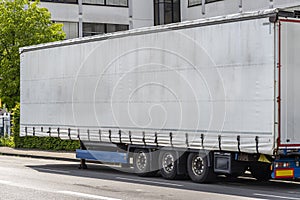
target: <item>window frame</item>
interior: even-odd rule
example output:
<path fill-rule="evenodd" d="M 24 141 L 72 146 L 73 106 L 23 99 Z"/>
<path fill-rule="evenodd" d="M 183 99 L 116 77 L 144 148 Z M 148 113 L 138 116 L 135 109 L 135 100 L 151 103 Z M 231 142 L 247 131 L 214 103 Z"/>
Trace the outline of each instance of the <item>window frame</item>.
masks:
<path fill-rule="evenodd" d="M 57 0 L 40 0 L 41 3 L 44 3 L 42 2 L 47 3 L 54 3 L 69 4 L 74 4 L 72 5 L 77 4 L 78 4 L 78 0 L 74 0 L 77 2 L 65 2 L 65 0 L 61 1 Z"/>
<path fill-rule="evenodd" d="M 107 0 L 104 0 L 104 4 L 100 4 L 86 3 L 82 2 L 84 3 L 81 4 L 86 5 L 101 6 L 111 7 L 115 7 L 128 8 L 129 6 L 129 2 L 128 1 L 130 0 L 126 0 L 127 4 L 126 6 L 124 5 L 113 5 L 107 4 Z"/>
<path fill-rule="evenodd" d="M 188 0 L 188 8 L 197 6 L 201 6 L 202 5 L 202 1 L 200 0 L 200 2 L 196 4 L 190 5 L 190 0 Z M 216 3 L 214 2 L 225 1 L 223 0 L 205 0 L 205 4 Z"/>
<path fill-rule="evenodd" d="M 126 0 L 127 4 L 126 6 L 124 5 L 113 5 L 107 4 L 107 0 L 104 0 L 104 4 L 100 4 L 88 3 L 84 3 L 83 1 L 82 5 L 88 5 L 99 6 L 114 7 L 118 7 L 127 8 L 130 6 L 128 5 L 129 3 L 128 1 L 130 0 Z M 61 0 L 61 2 L 58 0 L 40 0 L 40 2 L 51 3 L 55 3 L 70 4 L 78 4 L 78 0 L 74 0 L 77 2 L 64 2 L 67 0 Z"/>
<path fill-rule="evenodd" d="M 120 31 L 124 31 L 129 30 L 129 25 L 127 24 L 117 24 L 103 23 L 99 23 L 87 22 L 83 22 L 83 29 L 82 31 L 83 37 L 87 37 L 96 35 L 100 35 L 104 34 L 117 32 Z M 98 32 L 100 33 L 95 32 L 88 32 L 93 34 L 90 35 L 83 36 L 85 35 L 84 32 L 85 34 L 84 29 L 84 24 L 86 24 L 93 25 L 91 24 L 98 25 L 103 25 L 104 27 L 104 32 L 102 33 Z M 125 30 L 120 30 L 109 32 L 108 31 L 108 25 L 122 26 L 126 26 L 127 29 Z M 94 34 L 92 33 L 96 33 Z"/>
<path fill-rule="evenodd" d="M 178 0 L 178 21 L 175 21 L 175 10 L 174 1 L 176 0 L 170 0 L 171 2 L 171 22 L 166 23 L 165 21 L 166 17 L 165 7 L 166 3 L 165 0 L 153 0 L 153 4 L 154 26 L 161 25 L 163 25 L 173 23 L 177 23 L 181 21 L 181 0 Z M 164 11 L 162 15 L 160 15 L 161 13 L 160 14 L 161 5 L 163 5 L 163 11 Z M 162 24 L 160 24 L 161 17 L 163 17 L 164 23 Z"/>

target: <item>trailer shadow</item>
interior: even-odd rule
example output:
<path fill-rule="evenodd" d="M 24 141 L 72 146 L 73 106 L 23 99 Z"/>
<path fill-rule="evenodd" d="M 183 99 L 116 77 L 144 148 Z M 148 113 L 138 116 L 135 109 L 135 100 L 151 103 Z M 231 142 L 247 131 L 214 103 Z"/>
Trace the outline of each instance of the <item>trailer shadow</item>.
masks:
<path fill-rule="evenodd" d="M 155 186 L 197 191 L 202 192 L 208 192 L 212 193 L 242 196 L 247 197 L 269 199 L 276 199 L 276 195 L 285 195 L 286 199 L 297 199 L 300 195 L 300 181 L 277 181 L 259 182 L 252 178 L 248 177 L 241 177 L 234 179 L 229 179 L 223 176 L 217 178 L 216 182 L 208 184 L 200 184 L 194 183 L 187 179 L 187 178 L 179 180 L 164 180 L 159 174 L 155 177 L 140 177 L 132 173 L 133 169 L 122 169 L 119 167 L 108 166 L 96 164 L 88 164 L 88 169 L 78 169 L 79 165 L 71 163 L 69 164 L 62 164 L 30 165 L 25 166 L 42 173 L 59 174 L 63 175 L 106 180 L 123 182 Z M 91 187 L 83 182 L 80 186 Z M 265 194 L 268 196 L 260 196 L 257 194 Z"/>

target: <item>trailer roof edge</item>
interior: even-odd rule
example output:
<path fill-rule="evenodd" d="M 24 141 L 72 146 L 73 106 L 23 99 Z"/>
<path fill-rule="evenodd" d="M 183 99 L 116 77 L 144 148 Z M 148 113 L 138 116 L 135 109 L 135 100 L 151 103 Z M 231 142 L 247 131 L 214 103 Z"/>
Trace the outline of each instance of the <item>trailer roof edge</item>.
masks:
<path fill-rule="evenodd" d="M 79 44 L 104 40 L 115 38 L 121 38 L 121 37 L 152 33 L 155 32 L 162 32 L 172 30 L 177 30 L 185 28 L 191 28 L 195 27 L 212 25 L 226 23 L 238 21 L 249 20 L 258 18 L 273 17 L 277 18 L 278 16 L 287 17 L 293 17 L 293 12 L 284 11 L 281 9 L 275 8 L 273 9 L 264 10 L 234 14 L 222 16 L 213 17 L 209 18 L 186 21 L 164 25 L 146 27 L 124 31 L 117 32 L 100 35 L 93 36 L 66 40 L 36 45 L 31 46 L 23 47 L 19 49 L 19 53 L 27 52 L 37 50 L 66 46 L 77 44 Z"/>

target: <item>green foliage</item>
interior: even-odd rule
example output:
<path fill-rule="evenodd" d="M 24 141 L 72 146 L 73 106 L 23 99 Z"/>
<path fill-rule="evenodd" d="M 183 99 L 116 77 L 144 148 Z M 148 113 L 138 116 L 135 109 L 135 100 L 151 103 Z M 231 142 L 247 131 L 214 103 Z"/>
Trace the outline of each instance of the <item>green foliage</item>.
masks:
<path fill-rule="evenodd" d="M 60 150 L 73 151 L 79 148 L 80 146 L 79 141 L 71 140 L 61 140 L 60 138 L 52 137 L 41 137 L 31 136 L 27 136 L 25 137 L 20 137 L 19 143 L 18 146 L 20 148 L 28 148 L 32 149 L 49 150 Z"/>
<path fill-rule="evenodd" d="M 61 40 L 65 38 L 65 34 L 62 29 L 62 24 L 53 23 L 51 20 L 51 14 L 47 9 L 38 7 L 39 1 L 37 0 L 33 2 L 26 0 L 12 0 L 10 1 L 0 1 L 0 80 L 0 96 L 9 109 L 13 108 L 20 99 L 19 95 L 20 79 L 20 67 L 19 48 L 21 47 L 43 43 Z"/>
<path fill-rule="evenodd" d="M 11 130 L 13 137 L 15 145 L 18 145 L 19 144 L 20 136 L 19 138 L 20 122 L 20 103 L 17 103 L 15 107 L 12 109 L 12 113 L 11 117 L 12 117 L 11 123 L 12 125 Z"/>
<path fill-rule="evenodd" d="M 20 125 L 20 105 L 18 102 L 13 110 L 12 108 L 12 129 L 13 137 L 9 139 L 12 140 L 13 145 L 11 145 L 11 147 L 22 148 L 39 149 L 44 150 L 60 150 L 73 151 L 79 148 L 81 146 L 80 145 L 79 141 L 69 140 L 61 140 L 60 138 L 52 137 L 40 137 L 32 136 L 20 137 L 19 135 Z M 1 144 L 6 146 L 11 143 L 9 143 L 6 139 L 2 144 L 2 140 L 0 140 Z"/>
<path fill-rule="evenodd" d="M 5 135 L 5 136 L 0 138 L 0 146 L 6 146 L 14 148 L 15 146 L 14 140 L 13 136 L 9 137 L 7 136 L 9 135 Z"/>

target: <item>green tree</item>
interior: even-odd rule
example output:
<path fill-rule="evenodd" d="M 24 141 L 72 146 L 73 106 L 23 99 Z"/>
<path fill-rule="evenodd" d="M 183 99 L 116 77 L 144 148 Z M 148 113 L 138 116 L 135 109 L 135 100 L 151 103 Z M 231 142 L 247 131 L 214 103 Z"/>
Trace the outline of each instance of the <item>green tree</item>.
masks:
<path fill-rule="evenodd" d="M 26 0 L 5 0 L 0 2 L 0 97 L 9 109 L 13 108 L 20 99 L 20 65 L 19 48 L 21 47 L 56 41 L 61 40 L 65 38 L 65 34 L 62 29 L 63 24 L 53 23 L 51 20 L 51 13 L 45 8 L 39 7 L 39 0 L 33 2 Z"/>

